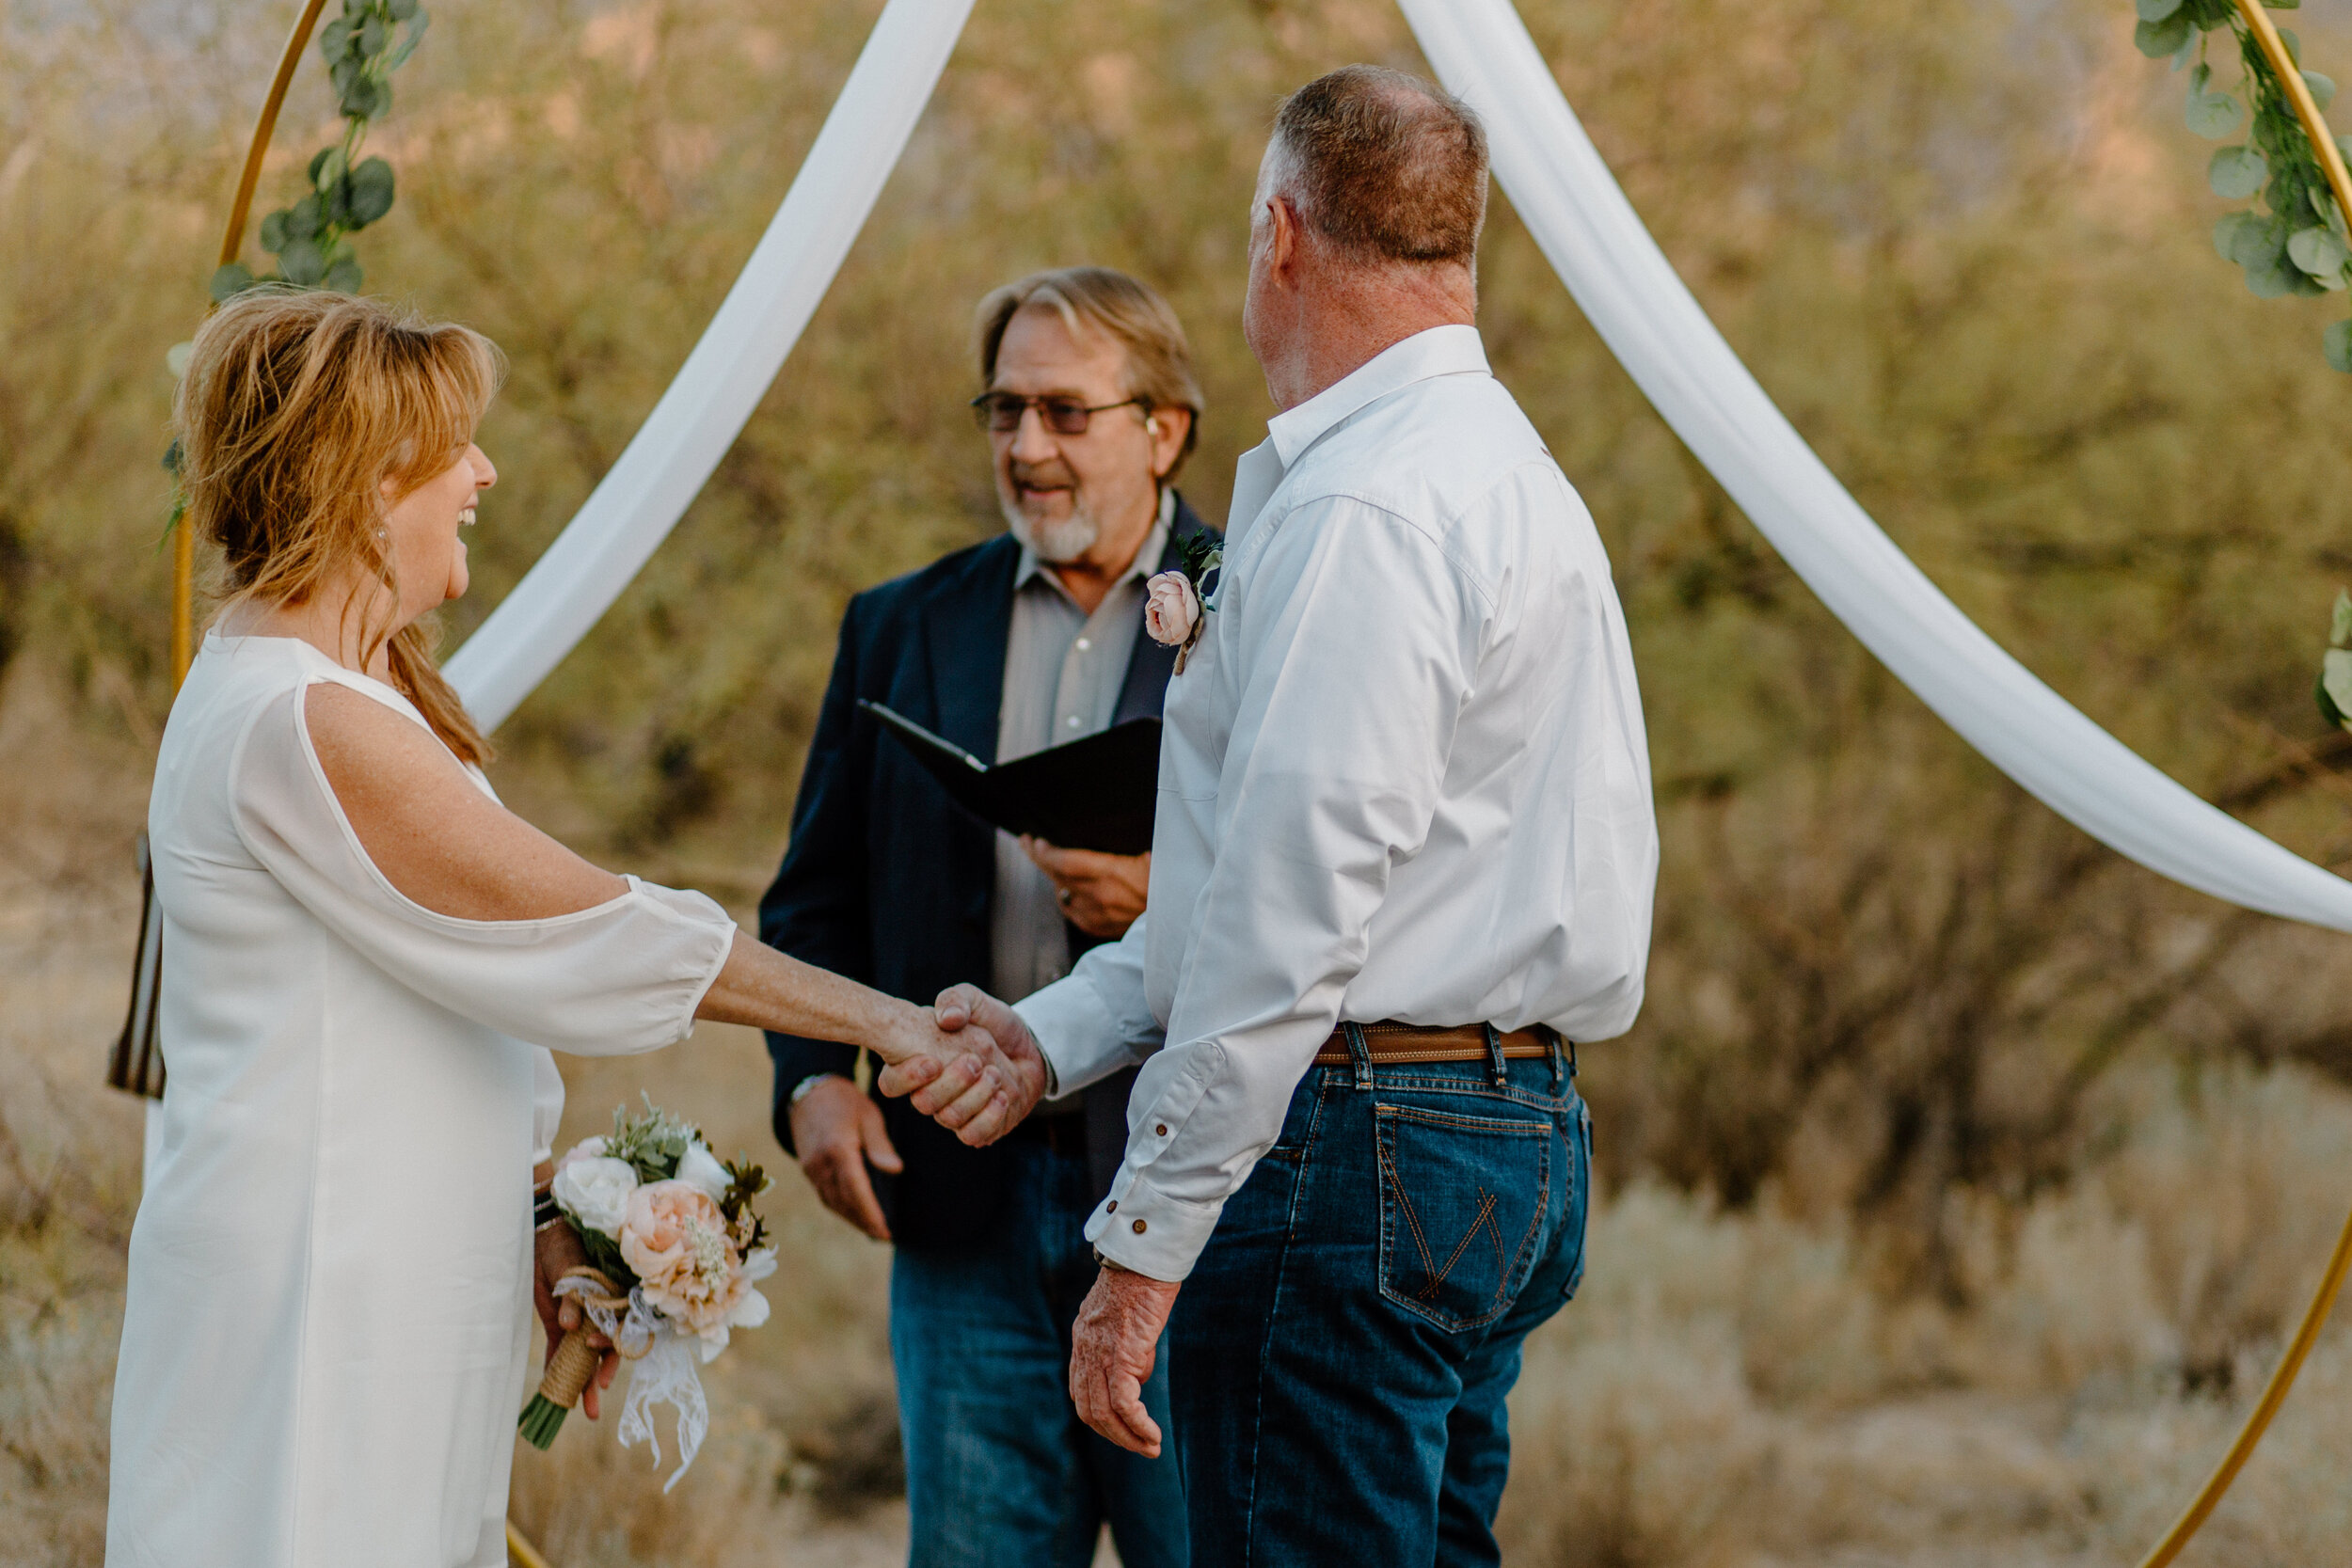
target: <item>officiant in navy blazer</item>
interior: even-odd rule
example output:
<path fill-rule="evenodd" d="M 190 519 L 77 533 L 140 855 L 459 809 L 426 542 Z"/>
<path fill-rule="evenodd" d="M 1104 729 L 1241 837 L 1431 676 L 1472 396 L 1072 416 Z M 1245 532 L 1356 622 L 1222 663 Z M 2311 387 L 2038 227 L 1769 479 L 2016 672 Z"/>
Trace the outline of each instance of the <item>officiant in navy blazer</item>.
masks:
<path fill-rule="evenodd" d="M 859 594 L 850 603 L 794 811 L 790 847 L 759 911 L 762 940 L 801 958 L 926 1005 L 948 985 L 987 976 L 1000 996 L 1020 997 L 1067 974 L 1079 952 L 1122 934 L 1142 911 L 1151 862 L 1013 839 L 961 808 L 858 701 L 886 705 L 988 762 L 1003 762 L 1161 711 L 1175 655 L 1143 634 L 1144 582 L 1179 562 L 1178 541 L 1204 528 L 1171 485 L 1195 441 L 1201 399 L 1181 325 L 1155 291 L 1108 268 L 1040 273 L 989 294 L 976 323 L 983 392 L 972 404 L 989 439 L 1009 533 Z M 1030 1118 L 1003 1143 L 973 1149 L 900 1101 L 860 1092 L 850 1048 L 772 1033 L 775 1132 L 831 1209 L 894 1245 L 891 1336 L 908 1462 L 913 1564 L 1089 1564 L 1105 1522 L 1128 1568 L 1186 1561 L 1186 1529 L 1175 1464 L 1123 1452 L 1083 1427 L 1066 1394 L 1070 1325 L 1096 1271 L 1082 1226 L 1116 1171 L 1125 1142 L 1129 1072 Z M 1166 1356 L 1147 1396 L 1166 1420 Z"/>

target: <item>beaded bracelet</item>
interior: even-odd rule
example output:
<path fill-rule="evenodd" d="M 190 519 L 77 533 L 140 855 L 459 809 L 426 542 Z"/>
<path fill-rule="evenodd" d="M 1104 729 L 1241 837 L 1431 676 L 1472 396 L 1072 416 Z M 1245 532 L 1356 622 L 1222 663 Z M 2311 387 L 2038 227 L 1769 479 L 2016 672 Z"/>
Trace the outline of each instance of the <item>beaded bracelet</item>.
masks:
<path fill-rule="evenodd" d="M 534 1188 L 532 1213 L 534 1234 L 564 1219 L 561 1211 L 548 1188 Z"/>

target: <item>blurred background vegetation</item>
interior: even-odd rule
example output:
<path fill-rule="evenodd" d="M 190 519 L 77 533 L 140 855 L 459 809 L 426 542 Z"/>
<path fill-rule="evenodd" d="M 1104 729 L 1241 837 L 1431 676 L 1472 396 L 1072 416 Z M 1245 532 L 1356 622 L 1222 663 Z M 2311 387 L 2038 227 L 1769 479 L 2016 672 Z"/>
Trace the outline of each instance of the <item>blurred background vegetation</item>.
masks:
<path fill-rule="evenodd" d="M 2235 913 L 2126 865 L 2020 794 L 1947 732 L 1827 616 L 1650 410 L 1587 326 L 1499 195 L 1482 263 L 1484 329 L 1494 362 L 1589 501 L 1614 560 L 1643 674 L 1665 848 L 1649 1006 L 1632 1036 L 1583 1053 L 1619 1227 L 1623 1280 L 1703 1254 L 1718 1261 L 1703 1318 L 1740 1399 L 1825 1412 L 1903 1388 L 2079 1389 L 2101 1368 L 2176 1402 L 2192 1455 L 2274 1350 L 2341 1203 L 2352 1082 L 2352 987 L 2336 939 Z M 2207 148 L 2181 124 L 2182 80 L 2135 54 L 2121 0 L 1695 0 L 1661 8 L 1522 0 L 1536 43 L 1664 248 L 1766 387 L 1899 544 L 2026 665 L 2177 778 L 2324 864 L 2345 863 L 2348 737 L 2325 731 L 2309 694 L 2331 595 L 2352 566 L 2341 381 L 2317 351 L 2333 302 L 2257 302 L 2208 244 Z M 1130 268 L 1167 291 L 1190 328 L 1212 406 L 1184 490 L 1213 518 L 1271 406 L 1238 333 L 1248 198 L 1272 105 L 1290 86 L 1351 58 L 1427 69 L 1384 0 L 983 0 L 899 170 L 778 383 L 668 546 L 498 738 L 506 798 L 589 854 L 749 906 L 781 853 L 796 775 L 847 595 L 998 528 L 970 396 L 969 309 L 985 289 L 1031 268 L 1089 261 Z M 167 696 L 164 351 L 197 323 L 235 163 L 291 8 L 200 0 L 0 0 L 0 859 L 19 952 L 127 952 L 131 841 Z M 453 646 L 522 574 L 623 447 L 712 311 L 783 193 L 877 13 L 876 0 L 445 0 L 372 146 L 399 169 L 400 205 L 361 238 L 370 288 L 483 327 L 511 355 L 514 376 L 481 436 L 503 473 L 473 540 L 474 593 L 451 613 Z M 1778 1439 L 1694 1383 L 1712 1351 L 1664 1355 L 1717 1469 L 1584 1471 L 1515 1538 L 1534 1561 L 1724 1561 L 1745 1528 L 1641 1497 L 1748 1497 Z M 315 61 L 300 77 L 259 205 L 283 200 L 333 117 Z M 28 1154 L 21 1180 L 102 1241 L 125 1211 L 121 1184 L 77 1189 Z M 887 1375 L 874 1342 L 805 1450 L 841 1449 Z M 2296 18 L 2315 70 L 2352 69 L 2352 8 L 2328 0 Z M 711 1103 L 760 1138 L 758 1053 L 739 1042 Z M 2044 1478 L 2027 1527 L 2093 1543 L 2080 1485 Z M 2074 1244 L 2133 1302 L 2051 1303 Z M 35 1063 L 69 1015 L 89 1033 L 117 1000 L 93 992 L 9 1037 Z M 1565 1465 L 1609 1404 L 1605 1387 L 1530 1440 Z M 871 1266 L 850 1260 L 826 1319 L 870 1309 Z M 1754 1323 L 1750 1290 L 1817 1304 L 1828 1318 Z M 1825 1321 L 1845 1325 L 1834 1367 L 1800 1343 Z M 2298 1560 L 2291 1543 L 2248 1534 L 2245 1562 Z"/>

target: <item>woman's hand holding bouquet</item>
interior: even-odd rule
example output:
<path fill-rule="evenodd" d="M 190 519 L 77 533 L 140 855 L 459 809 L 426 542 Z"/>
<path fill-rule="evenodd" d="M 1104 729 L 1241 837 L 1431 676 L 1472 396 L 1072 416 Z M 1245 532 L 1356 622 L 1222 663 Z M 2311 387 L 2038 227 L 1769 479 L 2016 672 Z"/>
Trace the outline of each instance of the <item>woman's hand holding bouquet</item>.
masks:
<path fill-rule="evenodd" d="M 757 1327 L 770 1310 L 755 1283 L 775 1271 L 774 1254 L 751 1202 L 769 1183 L 759 1166 L 722 1163 L 707 1147 L 696 1130 L 648 1102 L 634 1118 L 616 1110 L 612 1134 L 582 1140 L 559 1160 L 550 1191 L 563 1223 L 577 1237 L 587 1262 L 565 1271 L 552 1288 L 557 1298 L 577 1303 L 602 1338 L 634 1365 L 616 1435 L 625 1447 L 644 1438 L 660 1454 L 649 1414 L 656 1403 L 669 1402 L 677 1408 L 681 1464 L 664 1490 L 684 1474 L 707 1429 L 707 1408 L 696 1369 L 725 1348 L 732 1329 Z M 605 1351 L 593 1335 L 566 1333 L 518 1424 L 524 1438 L 545 1449 L 596 1371 Z"/>

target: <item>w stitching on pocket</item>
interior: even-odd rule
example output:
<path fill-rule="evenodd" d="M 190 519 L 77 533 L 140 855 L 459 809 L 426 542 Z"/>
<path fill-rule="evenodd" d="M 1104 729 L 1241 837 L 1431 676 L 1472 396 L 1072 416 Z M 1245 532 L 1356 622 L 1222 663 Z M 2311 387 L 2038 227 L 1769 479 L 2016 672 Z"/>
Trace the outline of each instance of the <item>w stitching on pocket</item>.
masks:
<path fill-rule="evenodd" d="M 1383 1181 L 1380 1275 L 1381 1292 L 1454 1333 L 1490 1323 L 1508 1307 L 1532 1240 L 1540 1235 L 1549 1211 L 1551 1125 L 1547 1121 L 1478 1117 L 1420 1108 L 1383 1105 L 1376 1108 L 1375 1151 Z M 1501 1197 L 1481 1183 L 1475 1208 L 1460 1240 L 1441 1266 L 1437 1260 L 1426 1224 L 1411 1197 L 1394 1156 L 1395 1127 L 1405 1121 L 1438 1129 L 1511 1138 L 1535 1139 L 1535 1171 L 1534 1210 L 1517 1246 L 1506 1257 L 1500 1219 Z M 1441 1306 L 1443 1289 L 1483 1231 L 1495 1256 L 1496 1284 L 1482 1311 L 1467 1314 Z M 1391 1259 L 1396 1216 L 1402 1215 L 1424 1277 L 1409 1298 L 1391 1277 Z"/>
<path fill-rule="evenodd" d="M 1493 1218 L 1498 1199 L 1485 1188 L 1480 1189 L 1480 1203 L 1475 1219 L 1442 1268 L 1436 1267 L 1420 1227 L 1414 1217 L 1409 1196 L 1398 1183 L 1398 1200 L 1414 1230 L 1427 1281 L 1417 1294 L 1425 1301 L 1437 1301 L 1444 1282 L 1470 1245 L 1482 1232 L 1489 1237 L 1495 1255 L 1499 1277 L 1493 1299 L 1500 1305 L 1509 1281 L 1499 1227 Z"/>

